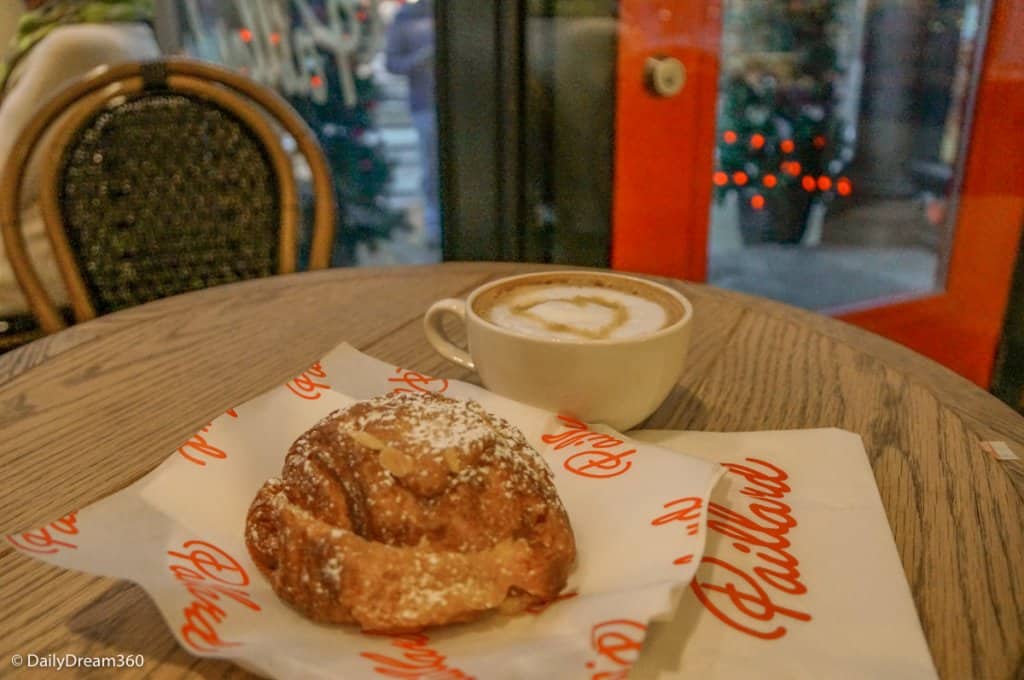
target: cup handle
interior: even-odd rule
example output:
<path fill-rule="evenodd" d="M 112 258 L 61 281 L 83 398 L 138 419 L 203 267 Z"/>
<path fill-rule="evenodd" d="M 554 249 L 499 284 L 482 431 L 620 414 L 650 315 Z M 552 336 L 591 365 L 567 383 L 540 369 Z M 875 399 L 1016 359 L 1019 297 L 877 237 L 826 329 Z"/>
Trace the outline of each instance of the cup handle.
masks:
<path fill-rule="evenodd" d="M 454 344 L 446 335 L 442 324 L 443 318 L 446 314 L 451 314 L 459 318 L 465 326 L 466 319 L 465 302 L 460 300 L 448 298 L 437 301 L 427 311 L 424 318 L 424 328 L 427 339 L 437 352 L 450 361 L 471 370 L 475 370 L 474 362 L 466 350 Z"/>

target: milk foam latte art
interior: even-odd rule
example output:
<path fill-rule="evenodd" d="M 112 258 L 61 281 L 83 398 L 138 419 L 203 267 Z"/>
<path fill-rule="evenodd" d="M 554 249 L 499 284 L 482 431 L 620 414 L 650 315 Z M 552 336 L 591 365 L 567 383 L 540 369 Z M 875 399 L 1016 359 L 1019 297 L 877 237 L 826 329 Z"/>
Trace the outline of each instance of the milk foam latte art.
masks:
<path fill-rule="evenodd" d="M 620 431 L 633 427 L 651 414 L 664 400 L 684 372 L 694 310 L 685 296 L 670 286 L 615 272 L 579 269 L 535 272 L 498 279 L 479 286 L 464 300 L 449 298 L 437 301 L 427 311 L 424 318 L 425 337 L 441 355 L 460 366 L 476 372 L 484 386 L 500 395 L 588 423 L 602 423 Z M 465 345 L 455 344 L 441 320 L 453 316 L 465 326 Z"/>
<path fill-rule="evenodd" d="M 497 287 L 481 295 L 475 302 L 475 311 L 483 318 L 500 327 L 530 336 L 557 341 L 625 340 L 650 335 L 678 321 L 684 311 L 676 300 L 667 297 L 658 290 L 628 280 L 620 281 L 605 276 L 565 278 L 553 277 Z"/>

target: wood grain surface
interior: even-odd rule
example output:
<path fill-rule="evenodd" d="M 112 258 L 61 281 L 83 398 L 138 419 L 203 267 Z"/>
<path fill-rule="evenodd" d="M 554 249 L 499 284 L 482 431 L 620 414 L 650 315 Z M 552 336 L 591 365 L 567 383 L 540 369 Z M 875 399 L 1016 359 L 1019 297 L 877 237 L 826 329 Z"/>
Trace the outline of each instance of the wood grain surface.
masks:
<path fill-rule="evenodd" d="M 1024 678 L 1024 470 L 1019 462 L 996 462 L 980 448 L 982 441 L 1003 441 L 1024 457 L 1024 418 L 957 375 L 897 345 L 840 322 L 761 299 L 682 282 L 666 282 L 690 296 L 696 313 L 689 368 L 677 387 L 644 427 L 732 431 L 837 426 L 862 435 L 935 663 L 943 678 Z M 213 416 L 291 378 L 343 340 L 385 361 L 449 378 L 474 379 L 435 354 L 423 336 L 420 318 L 429 304 L 440 297 L 462 296 L 490 278 L 540 269 L 540 265 L 465 264 L 384 269 L 330 270 L 247 282 L 175 297 L 90 321 L 0 357 L 0 456 L 5 490 L 0 496 L 0 530 L 8 534 L 33 528 L 117 491 L 148 472 Z M 146 666 L 124 677 L 249 677 L 232 664 L 195 658 L 179 647 L 149 597 L 134 584 L 59 570 L 19 555 L 5 542 L 0 549 L 0 677 L 10 672 L 9 658 L 14 653 L 144 654 Z M 45 671 L 20 670 L 14 677 L 44 677 Z"/>

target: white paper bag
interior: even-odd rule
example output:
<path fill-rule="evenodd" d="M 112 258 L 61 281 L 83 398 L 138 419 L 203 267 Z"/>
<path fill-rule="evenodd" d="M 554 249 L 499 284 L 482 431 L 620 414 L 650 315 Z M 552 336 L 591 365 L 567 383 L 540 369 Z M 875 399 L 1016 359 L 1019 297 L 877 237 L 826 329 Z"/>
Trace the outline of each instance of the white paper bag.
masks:
<path fill-rule="evenodd" d="M 706 502 L 723 469 L 716 464 L 629 439 L 606 428 L 595 428 L 493 395 L 480 388 L 387 365 L 343 345 L 295 379 L 221 415 L 186 442 L 153 472 L 120 492 L 40 528 L 7 538 L 23 554 L 63 567 L 135 581 L 151 595 L 181 645 L 196 655 L 229 659 L 257 673 L 286 678 L 625 678 L 652 617 L 671 614 L 702 557 Z M 264 480 L 279 475 L 290 443 L 329 412 L 392 390 L 437 391 L 459 399 L 472 399 L 518 426 L 548 462 L 577 537 L 578 560 L 562 599 L 516 617 L 491 616 L 476 623 L 443 628 L 416 635 L 391 636 L 363 635 L 355 627 L 314 624 L 280 601 L 250 560 L 243 541 L 246 512 Z"/>
<path fill-rule="evenodd" d="M 902 680 L 937 677 L 865 451 L 858 435 L 834 429 L 724 434 L 643 430 L 631 433 L 634 438 L 722 464 L 728 470 L 712 495 L 708 520 L 708 543 L 699 569 L 671 622 L 653 624 L 632 677 L 655 678 L 898 678 Z"/>

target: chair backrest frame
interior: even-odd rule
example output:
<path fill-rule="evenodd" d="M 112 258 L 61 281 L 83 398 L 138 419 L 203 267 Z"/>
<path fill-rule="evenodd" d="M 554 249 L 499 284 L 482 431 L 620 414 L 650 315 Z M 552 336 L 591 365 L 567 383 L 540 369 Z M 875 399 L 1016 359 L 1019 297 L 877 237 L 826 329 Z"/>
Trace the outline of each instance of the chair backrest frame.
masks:
<path fill-rule="evenodd" d="M 58 186 L 65 149 L 80 127 L 119 97 L 134 97 L 154 88 L 207 100 L 236 116 L 262 143 L 270 158 L 278 188 L 281 218 L 277 273 L 292 273 L 296 266 L 296 236 L 299 218 L 298 191 L 291 163 L 271 120 L 292 136 L 311 169 L 315 199 L 309 270 L 329 267 L 334 235 L 336 209 L 330 169 L 312 131 L 279 95 L 228 69 L 187 59 L 169 59 L 155 62 L 130 63 L 96 69 L 56 94 L 36 115 L 15 144 L 0 180 L 0 228 L 13 272 L 44 332 L 52 333 L 66 326 L 54 303 L 45 290 L 27 254 L 20 223 L 20 196 L 28 165 L 38 144 L 59 120 L 52 147 L 60 152 L 44 155 L 40 178 L 40 207 L 56 261 L 67 288 L 73 314 L 79 323 L 97 315 L 64 229 Z"/>

